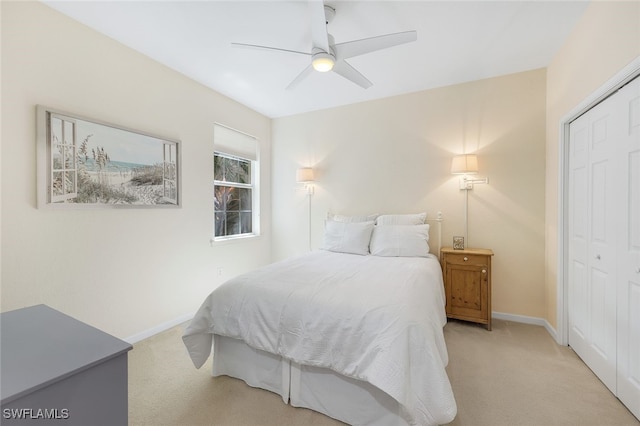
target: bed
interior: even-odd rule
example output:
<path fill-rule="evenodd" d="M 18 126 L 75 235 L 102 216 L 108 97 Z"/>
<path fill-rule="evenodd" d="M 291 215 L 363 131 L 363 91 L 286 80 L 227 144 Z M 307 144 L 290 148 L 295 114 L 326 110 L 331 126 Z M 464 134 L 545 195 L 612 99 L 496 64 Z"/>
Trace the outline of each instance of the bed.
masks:
<path fill-rule="evenodd" d="M 385 215 L 393 217 L 333 218 L 326 223 L 324 249 L 271 264 L 228 281 L 213 291 L 205 300 L 184 333 L 183 340 L 196 367 L 200 368 L 213 352 L 213 376 L 226 375 L 244 380 L 248 385 L 278 393 L 285 403 L 314 410 L 349 424 L 360 425 L 434 425 L 451 422 L 457 413 L 456 404 L 445 369 L 449 360 L 442 330 L 446 322 L 444 289 L 441 269 L 436 254 L 440 244 L 440 221 L 436 220 L 438 242 L 429 246 L 429 223 L 425 223 L 424 215 Z"/>

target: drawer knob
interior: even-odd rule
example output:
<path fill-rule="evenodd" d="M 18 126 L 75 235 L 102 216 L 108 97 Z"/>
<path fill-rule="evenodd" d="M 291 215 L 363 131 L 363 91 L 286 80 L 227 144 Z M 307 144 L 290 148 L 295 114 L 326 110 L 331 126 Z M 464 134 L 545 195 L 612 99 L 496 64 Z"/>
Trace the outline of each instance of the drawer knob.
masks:
<path fill-rule="evenodd" d="M 595 259 L 598 260 L 602 259 L 601 258 L 601 256 L 602 255 L 599 254 L 595 255 Z"/>
<path fill-rule="evenodd" d="M 487 270 L 486 269 L 482 269 L 482 273 L 485 274 L 487 273 Z"/>
<path fill-rule="evenodd" d="M 465 256 L 463 259 L 464 261 L 468 261 L 468 257 Z"/>

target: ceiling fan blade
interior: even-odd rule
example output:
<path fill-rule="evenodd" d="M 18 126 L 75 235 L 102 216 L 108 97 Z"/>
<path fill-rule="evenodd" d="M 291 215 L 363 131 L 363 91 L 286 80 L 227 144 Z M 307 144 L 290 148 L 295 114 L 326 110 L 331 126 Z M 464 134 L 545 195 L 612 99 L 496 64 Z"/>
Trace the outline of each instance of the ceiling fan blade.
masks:
<path fill-rule="evenodd" d="M 366 89 L 372 86 L 372 82 L 365 77 L 358 71 L 345 61 L 343 60 L 338 60 L 335 64 L 332 70 L 343 77 L 349 80 L 363 88 Z"/>
<path fill-rule="evenodd" d="M 232 42 L 231 44 L 238 47 L 258 49 L 265 50 L 271 50 L 290 53 L 308 55 L 306 56 L 311 56 L 311 53 L 292 50 L 273 47 L 267 46 L 255 45 L 251 44 L 239 43 Z"/>
<path fill-rule="evenodd" d="M 313 46 L 314 48 L 318 48 L 329 54 L 329 44 L 327 28 L 327 19 L 325 13 L 324 1 L 310 0 L 309 3 L 309 9 L 311 20 L 311 30 Z"/>
<path fill-rule="evenodd" d="M 402 32 L 384 35 L 336 44 L 334 47 L 335 54 L 338 59 L 345 59 L 361 55 L 375 51 L 415 41 L 417 40 L 417 31 L 405 31 L 407 32 Z"/>
<path fill-rule="evenodd" d="M 286 91 L 294 88 L 303 80 L 314 71 L 312 65 L 310 64 L 286 87 Z"/>

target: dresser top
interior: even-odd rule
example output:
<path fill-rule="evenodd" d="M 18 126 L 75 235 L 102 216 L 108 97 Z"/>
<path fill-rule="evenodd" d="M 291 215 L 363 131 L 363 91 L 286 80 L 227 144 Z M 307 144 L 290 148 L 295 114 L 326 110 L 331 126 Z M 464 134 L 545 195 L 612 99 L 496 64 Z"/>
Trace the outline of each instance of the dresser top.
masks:
<path fill-rule="evenodd" d="M 45 305 L 38 305 L 0 314 L 0 372 L 2 379 L 0 385 L 1 404 L 4 404 L 108 360 L 117 357 L 133 348 L 130 344 L 64 314 Z"/>
<path fill-rule="evenodd" d="M 444 247 L 441 249 L 441 253 L 467 254 L 472 255 L 484 255 L 493 256 L 494 254 L 491 249 L 477 248 L 470 248 L 459 250 L 461 249 L 454 249 L 451 247 Z"/>

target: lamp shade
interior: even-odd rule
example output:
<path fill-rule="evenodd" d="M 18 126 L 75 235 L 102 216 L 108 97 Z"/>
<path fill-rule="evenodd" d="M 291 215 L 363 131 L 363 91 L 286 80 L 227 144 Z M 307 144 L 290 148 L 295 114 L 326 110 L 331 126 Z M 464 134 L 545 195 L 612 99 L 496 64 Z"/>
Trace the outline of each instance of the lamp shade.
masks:
<path fill-rule="evenodd" d="M 299 183 L 310 182 L 314 181 L 314 175 L 313 170 L 314 169 L 306 167 L 308 168 L 298 168 L 296 172 L 296 181 Z"/>
<path fill-rule="evenodd" d="M 451 174 L 476 174 L 478 171 L 478 166 L 477 155 L 473 154 L 466 154 L 453 157 L 451 167 Z"/>

